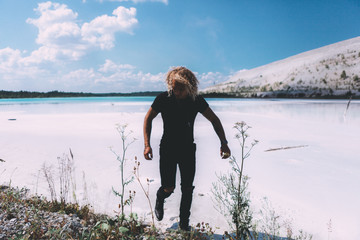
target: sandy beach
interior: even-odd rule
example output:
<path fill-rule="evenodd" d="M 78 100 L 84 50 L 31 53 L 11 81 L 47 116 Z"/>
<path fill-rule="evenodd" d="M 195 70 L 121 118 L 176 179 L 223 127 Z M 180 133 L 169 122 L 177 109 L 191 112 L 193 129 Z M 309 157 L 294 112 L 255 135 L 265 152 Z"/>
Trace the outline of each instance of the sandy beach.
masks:
<path fill-rule="evenodd" d="M 233 155 L 240 158 L 240 147 L 234 136 L 236 132 L 233 128 L 235 122 L 244 121 L 253 128 L 249 129 L 250 139 L 259 139 L 259 144 L 254 148 L 250 157 L 245 163 L 245 174 L 250 177 L 249 184 L 253 208 L 256 213 L 261 207 L 262 198 L 267 197 L 275 209 L 283 219 L 291 221 L 294 229 L 302 229 L 314 235 L 314 239 L 331 239 L 360 239 L 360 231 L 358 227 L 360 223 L 359 210 L 360 194 L 357 190 L 360 182 L 360 168 L 358 143 L 360 131 L 359 102 L 353 102 L 345 119 L 343 115 L 346 105 L 345 101 L 319 112 L 317 108 L 306 108 L 305 103 L 298 103 L 295 109 L 286 106 L 295 102 L 274 103 L 269 101 L 261 104 L 252 102 L 241 106 L 241 112 L 236 102 L 211 101 L 210 105 L 222 120 Z M 145 113 L 151 103 L 148 102 L 131 111 L 119 111 L 120 105 L 110 103 L 103 103 L 113 111 L 81 110 L 77 111 L 51 111 L 52 107 L 34 113 L 8 108 L 0 110 L 0 158 L 7 162 L 1 163 L 0 182 L 7 183 L 11 180 L 11 185 L 28 187 L 32 192 L 49 196 L 46 182 L 40 171 L 43 164 L 57 166 L 58 158 L 68 153 L 70 148 L 74 155 L 77 190 L 77 195 L 81 203 L 90 203 L 97 212 L 115 214 L 119 202 L 112 192 L 111 188 L 120 189 L 120 174 L 117 160 L 110 147 L 119 154 L 122 150 L 120 136 L 116 130 L 116 124 L 128 124 L 127 129 L 133 131 L 128 140 L 137 139 L 127 150 L 127 174 L 131 176 L 135 155 L 139 160 L 142 180 L 151 179 L 150 190 L 153 206 L 155 202 L 155 193 L 160 184 L 158 168 L 158 147 L 162 132 L 162 121 L 160 115 L 154 120 L 151 141 L 154 152 L 154 160 L 146 161 L 142 155 L 143 147 L 142 126 Z M 214 209 L 211 190 L 212 183 L 216 181 L 216 173 L 230 171 L 230 164 L 219 157 L 219 141 L 209 122 L 199 114 L 195 124 L 195 141 L 197 145 L 197 169 L 191 219 L 191 223 L 208 222 L 220 233 L 228 229 L 226 219 Z M 177 221 L 180 192 L 178 184 L 174 194 L 167 200 L 164 220 L 158 226 L 165 229 Z M 137 192 L 133 206 L 133 211 L 150 221 L 148 204 L 137 182 L 133 182 L 127 188 Z M 330 233 L 327 225 L 331 219 L 332 229 Z M 296 146 L 302 147 L 284 149 Z M 84 182 L 87 188 L 85 193 Z"/>

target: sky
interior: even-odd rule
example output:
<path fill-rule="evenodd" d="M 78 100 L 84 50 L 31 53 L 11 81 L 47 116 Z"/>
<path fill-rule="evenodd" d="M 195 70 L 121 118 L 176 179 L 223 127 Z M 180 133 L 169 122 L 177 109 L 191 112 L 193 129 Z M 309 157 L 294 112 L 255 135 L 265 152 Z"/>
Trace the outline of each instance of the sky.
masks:
<path fill-rule="evenodd" d="M 26 0 L 0 0 L 0 90 L 21 91 L 65 91 L 101 93 L 113 92 L 161 91 L 166 89 L 164 81 L 165 74 L 174 66 L 185 66 L 195 73 L 200 83 L 200 89 L 225 81 L 237 72 L 246 69 L 250 69 L 333 43 L 360 36 L 360 0 L 185 0 L 70 0 L 48 1 Z"/>

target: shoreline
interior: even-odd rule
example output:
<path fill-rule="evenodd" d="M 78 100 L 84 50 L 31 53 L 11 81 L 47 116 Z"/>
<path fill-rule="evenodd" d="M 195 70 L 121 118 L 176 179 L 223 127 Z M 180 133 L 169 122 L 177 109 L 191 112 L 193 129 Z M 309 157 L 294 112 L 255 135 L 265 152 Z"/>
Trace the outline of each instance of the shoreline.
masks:
<path fill-rule="evenodd" d="M 251 94 L 247 93 L 238 92 L 234 93 L 218 93 L 214 92 L 210 93 L 201 92 L 200 90 L 199 94 L 205 98 L 234 99 L 328 99 L 333 100 L 338 99 L 349 100 L 350 97 L 354 100 L 360 99 L 360 94 L 353 93 L 349 92 L 338 94 L 325 94 L 302 91 L 285 91 L 263 92 L 255 92 Z M 109 97 L 154 97 L 164 91 L 135 92 L 127 93 L 95 93 L 73 92 L 63 92 L 57 91 L 43 92 L 21 91 L 8 91 L 0 90 L 0 99 L 31 99 L 64 98 L 72 98 Z"/>

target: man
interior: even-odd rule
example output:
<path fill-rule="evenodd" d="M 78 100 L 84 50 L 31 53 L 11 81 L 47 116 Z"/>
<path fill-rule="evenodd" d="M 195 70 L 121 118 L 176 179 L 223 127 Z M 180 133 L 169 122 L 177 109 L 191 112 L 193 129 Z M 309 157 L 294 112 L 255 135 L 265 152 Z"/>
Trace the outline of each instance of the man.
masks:
<path fill-rule="evenodd" d="M 168 91 L 164 92 L 157 96 L 147 113 L 144 122 L 144 141 L 145 145 L 144 154 L 145 159 L 151 160 L 153 156 L 150 142 L 150 138 L 153 119 L 161 112 L 163 120 L 163 134 L 160 145 L 160 166 L 161 186 L 158 190 L 155 208 L 155 214 L 159 222 L 163 219 L 164 212 L 163 207 L 165 198 L 169 197 L 175 189 L 177 165 L 179 166 L 181 179 L 181 187 L 182 195 L 180 205 L 180 223 L 179 225 L 182 230 L 189 230 L 189 221 L 193 190 L 194 189 L 193 182 L 195 174 L 195 156 L 196 146 L 194 143 L 193 130 L 195 118 L 198 112 L 202 113 L 212 124 L 221 144 L 220 150 L 220 154 L 223 159 L 227 158 L 231 155 L 222 125 L 219 119 L 211 109 L 206 101 L 202 96 L 198 95 L 198 81 L 193 73 L 185 67 L 175 67 L 167 73 L 166 80 Z"/>

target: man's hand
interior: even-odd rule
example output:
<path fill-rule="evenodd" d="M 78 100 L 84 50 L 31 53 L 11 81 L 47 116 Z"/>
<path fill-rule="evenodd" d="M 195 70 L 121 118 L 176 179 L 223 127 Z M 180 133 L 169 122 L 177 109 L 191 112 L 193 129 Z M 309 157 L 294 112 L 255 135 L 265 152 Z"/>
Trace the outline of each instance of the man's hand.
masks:
<path fill-rule="evenodd" d="M 211 122 L 215 131 L 219 138 L 221 142 L 220 154 L 223 159 L 229 158 L 231 156 L 231 152 L 228 146 L 227 147 L 227 143 L 224 130 L 222 124 L 220 120 L 212 110 L 209 106 L 203 113 L 202 111 L 203 116 Z"/>
<path fill-rule="evenodd" d="M 226 159 L 230 157 L 231 156 L 231 152 L 227 144 L 223 144 L 223 146 L 222 144 L 220 150 L 220 154 L 222 158 L 222 159 Z"/>
<path fill-rule="evenodd" d="M 152 149 L 150 146 L 146 146 L 144 150 L 144 156 L 146 160 L 152 160 L 153 156 Z"/>
<path fill-rule="evenodd" d="M 157 112 L 150 107 L 145 117 L 144 122 L 143 130 L 144 136 L 144 145 L 145 147 L 144 152 L 144 156 L 146 160 L 152 160 L 153 156 L 152 152 L 152 148 L 150 146 L 150 139 L 152 124 L 153 119 L 157 116 L 158 112 Z"/>

